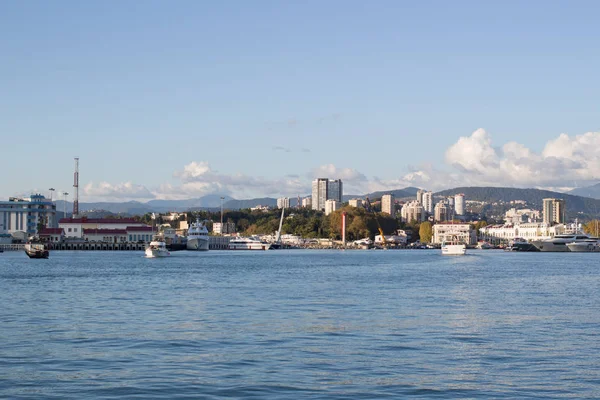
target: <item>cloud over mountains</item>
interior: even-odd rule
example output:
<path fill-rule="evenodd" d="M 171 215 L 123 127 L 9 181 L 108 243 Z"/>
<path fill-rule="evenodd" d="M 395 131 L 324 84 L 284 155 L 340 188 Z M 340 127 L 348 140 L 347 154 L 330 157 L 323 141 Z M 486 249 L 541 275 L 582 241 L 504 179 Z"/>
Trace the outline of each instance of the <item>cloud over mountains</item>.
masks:
<path fill-rule="evenodd" d="M 226 174 L 213 170 L 207 161 L 192 161 L 173 173 L 176 182 L 167 182 L 151 188 L 129 182 L 114 184 L 103 182 L 98 184 L 88 183 L 83 189 L 83 194 L 90 198 L 106 200 L 143 199 L 183 199 L 218 193 L 238 198 L 292 196 L 310 194 L 312 180 L 319 177 L 344 180 L 344 193 L 363 193 L 414 186 L 435 190 L 440 190 L 457 186 L 498 186 L 543 188 L 555 190 L 567 190 L 574 187 L 591 185 L 600 179 L 600 132 L 589 132 L 581 135 L 571 136 L 564 134 L 548 141 L 540 154 L 517 142 L 507 142 L 498 147 L 493 145 L 492 137 L 483 129 L 478 129 L 469 136 L 461 137 L 445 151 L 445 166 L 437 167 L 426 163 L 419 166 L 398 166 L 397 177 L 386 177 L 368 176 L 357 169 L 326 164 L 315 167 L 304 173 L 273 178 L 250 176 L 242 173 Z"/>

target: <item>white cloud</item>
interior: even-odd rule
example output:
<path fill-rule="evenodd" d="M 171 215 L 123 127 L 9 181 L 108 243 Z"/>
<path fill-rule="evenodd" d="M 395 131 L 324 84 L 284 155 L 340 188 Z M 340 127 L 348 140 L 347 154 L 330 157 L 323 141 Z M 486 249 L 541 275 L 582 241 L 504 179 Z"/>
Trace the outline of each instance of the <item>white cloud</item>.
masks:
<path fill-rule="evenodd" d="M 590 132 L 572 137 L 562 133 L 558 138 L 548 141 L 542 153 L 537 153 L 518 143 L 508 142 L 498 150 L 492 147 L 489 135 L 483 129 L 478 129 L 469 137 L 462 137 L 446 151 L 446 162 L 456 168 L 462 181 L 471 185 L 483 185 L 552 188 L 570 188 L 593 183 L 600 178 L 600 132 Z"/>
<path fill-rule="evenodd" d="M 563 134 L 547 142 L 542 152 L 536 152 L 519 143 L 509 141 L 498 147 L 492 145 L 492 138 L 484 129 L 478 129 L 469 136 L 459 138 L 445 153 L 446 169 L 435 168 L 430 163 L 415 167 L 389 166 L 386 177 L 382 178 L 375 176 L 368 177 L 357 169 L 327 164 L 316 167 L 304 174 L 270 178 L 246 175 L 241 173 L 225 174 L 213 170 L 207 161 L 192 161 L 172 175 L 179 181 L 164 183 L 154 189 L 128 182 L 115 184 L 104 182 L 95 185 L 91 182 L 83 188 L 85 197 L 106 200 L 145 199 L 187 199 L 210 194 L 227 195 L 239 199 L 259 197 L 272 197 L 306 195 L 310 193 L 312 180 L 319 177 L 343 180 L 345 194 L 363 194 L 375 191 L 398 189 L 413 186 L 435 191 L 460 186 L 500 186 L 545 188 L 553 190 L 566 190 L 578 186 L 586 186 L 597 182 L 600 178 L 600 132 L 591 132 L 575 136 Z"/>
<path fill-rule="evenodd" d="M 128 200 L 132 199 L 145 200 L 154 198 L 154 194 L 144 186 L 131 183 L 132 182 L 126 182 L 113 185 L 107 182 L 101 182 L 96 185 L 92 182 L 90 182 L 83 187 L 82 195 L 95 199 L 110 200 Z"/>

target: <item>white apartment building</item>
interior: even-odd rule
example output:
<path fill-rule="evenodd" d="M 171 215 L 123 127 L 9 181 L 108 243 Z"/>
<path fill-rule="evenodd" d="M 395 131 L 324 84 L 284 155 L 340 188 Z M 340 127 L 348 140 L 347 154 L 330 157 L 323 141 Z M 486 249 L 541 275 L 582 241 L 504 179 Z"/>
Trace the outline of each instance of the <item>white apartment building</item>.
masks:
<path fill-rule="evenodd" d="M 482 239 L 494 244 L 506 243 L 516 238 L 522 238 L 528 241 L 547 239 L 566 232 L 567 228 L 564 224 L 560 224 L 552 226 L 550 224 L 533 222 L 534 223 L 526 223 L 516 224 L 510 223 L 494 225 L 489 225 L 484 227 L 479 230 L 479 234 Z"/>
<path fill-rule="evenodd" d="M 434 209 L 433 202 L 433 193 L 430 191 L 422 193 L 422 200 L 421 204 L 423 207 L 425 212 L 429 214 L 433 214 Z"/>
<path fill-rule="evenodd" d="M 312 198 L 310 197 L 306 197 L 302 199 L 302 207 L 307 208 L 311 208 L 312 204 Z"/>
<path fill-rule="evenodd" d="M 290 201 L 288 197 L 284 197 L 282 198 L 278 198 L 277 201 L 277 208 L 279 209 L 286 208 L 290 208 Z"/>
<path fill-rule="evenodd" d="M 335 211 L 341 207 L 341 202 L 340 202 L 336 200 L 330 199 L 325 201 L 325 215 L 328 215 Z"/>
<path fill-rule="evenodd" d="M 381 208 L 383 213 L 387 213 L 393 217 L 395 217 L 395 198 L 393 194 L 387 194 L 382 196 L 381 201 Z"/>
<path fill-rule="evenodd" d="M 512 208 L 505 212 L 505 217 L 504 219 L 506 223 L 518 224 L 531 222 L 535 222 L 540 219 L 540 211 L 536 210 L 528 209 L 520 209 Z"/>
<path fill-rule="evenodd" d="M 416 197 L 416 201 L 423 205 L 423 195 L 425 192 L 424 190 L 420 189 L 417 192 Z"/>
<path fill-rule="evenodd" d="M 24 198 L 10 197 L 8 201 L 0 202 L 0 234 L 8 234 L 12 235 L 19 232 L 24 236 L 31 236 L 36 234 L 38 225 L 41 221 L 47 227 L 56 227 L 56 205 L 48 199 L 38 193 L 28 198 Z"/>
<path fill-rule="evenodd" d="M 434 211 L 434 218 L 436 222 L 443 222 L 452 220 L 452 211 L 451 207 L 442 200 L 440 200 L 436 205 Z"/>
<path fill-rule="evenodd" d="M 465 215 L 466 210 L 465 209 L 465 198 L 464 194 L 456 194 L 454 197 L 454 206 L 455 214 L 458 215 Z"/>
<path fill-rule="evenodd" d="M 236 230 L 235 224 L 232 222 L 225 222 L 222 224 L 219 222 L 214 222 L 213 225 L 213 233 L 216 234 L 222 234 L 220 235 L 229 234 L 234 234 Z"/>
<path fill-rule="evenodd" d="M 328 200 L 335 200 L 341 203 L 343 196 L 343 184 L 340 179 L 332 180 L 325 178 L 317 178 L 312 183 L 312 210 L 325 210 L 325 202 Z"/>
<path fill-rule="evenodd" d="M 465 244 L 472 245 L 477 243 L 477 237 L 476 232 L 472 229 L 470 224 L 437 223 L 433 227 L 433 238 L 432 240 L 434 244 L 440 244 L 445 241 L 456 239 L 465 243 Z"/>
<path fill-rule="evenodd" d="M 401 217 L 404 222 L 408 222 L 415 221 L 419 222 L 424 221 L 426 217 L 426 212 L 425 214 L 424 208 L 419 202 L 415 200 L 405 204 L 401 210 Z"/>
<path fill-rule="evenodd" d="M 362 199 L 358 199 L 359 198 L 355 199 L 350 199 L 349 201 L 349 205 L 356 208 L 359 208 L 363 206 L 363 203 Z"/>

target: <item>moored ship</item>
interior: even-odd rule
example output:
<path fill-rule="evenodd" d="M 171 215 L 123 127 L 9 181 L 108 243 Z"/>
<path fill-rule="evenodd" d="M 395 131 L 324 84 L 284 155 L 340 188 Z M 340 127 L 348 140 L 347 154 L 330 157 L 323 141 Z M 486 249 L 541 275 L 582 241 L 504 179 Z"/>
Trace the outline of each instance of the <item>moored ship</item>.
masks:
<path fill-rule="evenodd" d="M 209 251 L 209 241 L 208 230 L 203 222 L 197 221 L 192 224 L 188 230 L 187 242 L 187 246 L 186 246 L 188 250 L 205 251 Z"/>
<path fill-rule="evenodd" d="M 567 244 L 575 243 L 584 242 L 593 238 L 586 234 L 579 233 L 577 234 L 565 234 L 557 235 L 552 238 L 542 240 L 532 241 L 532 244 L 542 252 L 567 252 L 571 251 Z"/>
<path fill-rule="evenodd" d="M 268 243 L 260 240 L 254 237 L 239 237 L 232 239 L 229 243 L 229 250 L 268 250 L 272 246 Z"/>

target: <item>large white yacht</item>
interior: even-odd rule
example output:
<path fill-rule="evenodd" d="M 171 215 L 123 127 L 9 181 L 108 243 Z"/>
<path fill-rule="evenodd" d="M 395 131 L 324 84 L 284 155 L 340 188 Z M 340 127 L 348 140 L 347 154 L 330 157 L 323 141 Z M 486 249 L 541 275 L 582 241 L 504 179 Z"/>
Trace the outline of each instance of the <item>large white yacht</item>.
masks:
<path fill-rule="evenodd" d="M 255 237 L 239 237 L 232 239 L 229 243 L 229 250 L 268 250 L 272 244 L 262 241 Z"/>
<path fill-rule="evenodd" d="M 533 245 L 543 252 L 567 252 L 572 251 L 567 244 L 583 242 L 592 239 L 589 235 L 582 233 L 564 234 L 557 235 L 552 238 L 541 240 L 532 241 Z"/>
<path fill-rule="evenodd" d="M 466 244 L 462 242 L 456 236 L 452 236 L 450 240 L 442 242 L 441 249 L 442 255 L 466 255 Z"/>
<path fill-rule="evenodd" d="M 165 257 L 170 256 L 170 253 L 166 247 L 166 244 L 163 237 L 160 235 L 155 235 L 152 240 L 146 248 L 145 251 L 145 257 L 150 258 Z"/>
<path fill-rule="evenodd" d="M 582 241 L 567 243 L 567 246 L 570 252 L 600 252 L 600 239 L 589 237 L 591 238 Z"/>
<path fill-rule="evenodd" d="M 208 230 L 204 224 L 198 220 L 196 222 L 191 224 L 190 228 L 188 229 L 187 244 L 187 249 L 190 250 L 206 251 L 209 250 L 209 241 Z"/>

